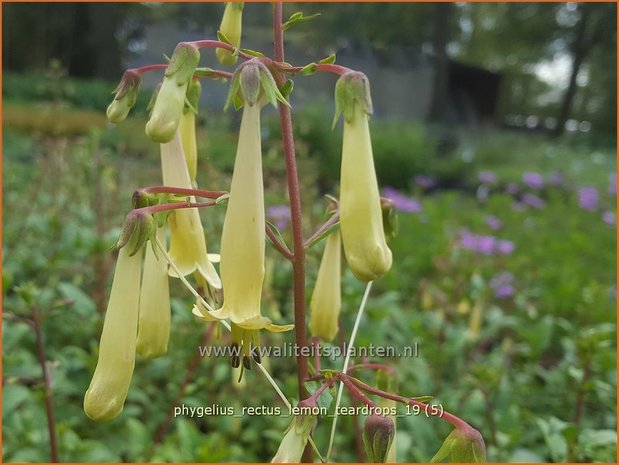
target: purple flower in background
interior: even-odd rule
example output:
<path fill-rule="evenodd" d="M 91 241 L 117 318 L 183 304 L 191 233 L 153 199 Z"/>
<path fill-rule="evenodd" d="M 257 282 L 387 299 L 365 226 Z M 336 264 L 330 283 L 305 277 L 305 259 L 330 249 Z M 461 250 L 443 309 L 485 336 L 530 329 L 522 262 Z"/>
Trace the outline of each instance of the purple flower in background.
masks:
<path fill-rule="evenodd" d="M 497 182 L 497 178 L 496 173 L 495 173 L 491 171 L 480 171 L 478 175 L 479 182 L 483 184 L 494 184 Z"/>
<path fill-rule="evenodd" d="M 435 186 L 436 182 L 435 181 L 432 177 L 424 175 L 415 175 L 414 180 L 415 184 L 425 189 L 430 189 Z"/>
<path fill-rule="evenodd" d="M 534 172 L 524 172 L 522 176 L 522 181 L 529 187 L 534 189 L 538 189 L 543 187 L 544 182 L 543 177 L 540 173 Z"/>
<path fill-rule="evenodd" d="M 514 243 L 512 241 L 506 240 L 499 240 L 497 243 L 497 250 L 500 254 L 505 255 L 509 255 L 514 251 L 515 247 Z"/>
<path fill-rule="evenodd" d="M 617 193 L 617 188 L 616 184 L 617 180 L 617 177 L 615 173 L 609 175 L 609 188 L 608 193 L 612 195 L 616 195 Z"/>
<path fill-rule="evenodd" d="M 542 209 L 545 205 L 545 201 L 538 196 L 530 193 L 525 193 L 522 197 L 522 202 L 525 204 L 537 209 Z"/>
<path fill-rule="evenodd" d="M 387 197 L 393 201 L 395 208 L 403 212 L 410 213 L 419 213 L 422 209 L 420 202 L 413 198 L 406 197 L 395 189 L 391 187 L 385 187 L 383 190 L 383 195 Z"/>
<path fill-rule="evenodd" d="M 490 286 L 494 291 L 496 297 L 501 299 L 506 298 L 513 296 L 515 292 L 515 288 L 513 287 L 514 275 L 508 272 L 503 272 L 496 275 L 492 278 L 491 277 Z"/>
<path fill-rule="evenodd" d="M 493 236 L 487 235 L 477 236 L 477 251 L 485 255 L 492 255 L 496 248 L 497 239 Z"/>
<path fill-rule="evenodd" d="M 266 212 L 267 216 L 270 220 L 274 221 L 277 228 L 281 230 L 286 229 L 290 221 L 290 210 L 288 206 L 284 205 L 277 205 L 268 207 Z"/>
<path fill-rule="evenodd" d="M 502 225 L 502 222 L 495 216 L 491 215 L 487 215 L 484 220 L 486 225 L 491 229 L 493 230 L 497 230 L 501 229 Z"/>
<path fill-rule="evenodd" d="M 578 190 L 579 203 L 580 207 L 585 210 L 592 211 L 596 210 L 598 205 L 599 195 L 598 190 L 594 187 L 583 187 Z"/>
<path fill-rule="evenodd" d="M 519 193 L 520 192 L 520 188 L 518 184 L 511 182 L 509 183 L 508 183 L 505 189 L 506 193 L 510 194 L 511 195 L 515 195 Z"/>
<path fill-rule="evenodd" d="M 459 244 L 462 248 L 473 251 L 480 254 L 487 255 L 501 254 L 506 255 L 511 254 L 515 247 L 512 241 L 498 239 L 494 236 L 490 235 L 476 235 L 465 229 L 460 231 L 460 239 Z"/>
<path fill-rule="evenodd" d="M 560 172 L 556 171 L 553 171 L 555 172 L 550 173 L 548 177 L 549 184 L 553 185 L 554 186 L 560 186 L 563 184 L 564 178 L 563 180 L 563 176 Z"/>
<path fill-rule="evenodd" d="M 616 217 L 615 213 L 610 211 L 605 211 L 602 218 L 605 223 L 611 226 L 615 226 L 616 224 Z"/>

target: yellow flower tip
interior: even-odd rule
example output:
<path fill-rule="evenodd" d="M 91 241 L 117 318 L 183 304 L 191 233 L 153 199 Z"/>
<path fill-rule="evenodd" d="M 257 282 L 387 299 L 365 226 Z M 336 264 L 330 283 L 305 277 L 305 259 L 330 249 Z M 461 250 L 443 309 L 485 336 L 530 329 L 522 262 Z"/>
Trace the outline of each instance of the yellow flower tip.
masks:
<path fill-rule="evenodd" d="M 143 276 L 140 292 L 139 317 L 137 340 L 137 352 L 142 356 L 149 359 L 158 357 L 166 354 L 167 350 L 170 332 L 171 318 L 167 264 L 163 256 L 156 257 L 151 247 L 147 247 L 144 263 Z M 165 243 L 165 228 L 161 227 L 157 229 L 157 237 Z"/>
<path fill-rule="evenodd" d="M 344 120 L 343 144 L 341 168 L 340 207 L 340 223 L 342 238 L 346 259 L 354 275 L 362 281 L 371 281 L 381 276 L 392 267 L 392 254 L 387 245 L 383 225 L 383 217 L 374 165 L 369 129 L 368 117 L 364 109 L 357 105 L 351 122 Z"/>
<path fill-rule="evenodd" d="M 123 247 L 119 252 L 111 292 L 100 342 L 98 362 L 89 387 L 84 397 L 84 410 L 91 419 L 101 421 L 112 419 L 122 411 L 131 381 L 135 359 L 142 258 L 142 253 L 130 254 L 129 248 Z"/>
<path fill-rule="evenodd" d="M 271 461 L 273 463 L 300 463 L 306 445 L 312 430 L 316 424 L 317 420 L 316 416 L 312 415 L 295 415 L 286 432 L 275 455 Z M 301 408 L 301 402 L 297 405 Z"/>
<path fill-rule="evenodd" d="M 243 2 L 226 2 L 226 3 L 219 31 L 224 34 L 233 46 L 237 48 L 240 47 L 242 28 L 242 18 Z M 237 56 L 233 56 L 231 52 L 227 50 L 218 48 L 216 51 L 217 58 L 221 64 L 227 65 L 231 65 L 235 64 L 237 60 Z"/>
<path fill-rule="evenodd" d="M 339 229 L 327 237 L 325 246 L 310 304 L 310 318 L 309 327 L 312 335 L 320 337 L 324 341 L 329 342 L 333 340 L 338 331 L 338 319 L 341 307 L 341 235 Z"/>

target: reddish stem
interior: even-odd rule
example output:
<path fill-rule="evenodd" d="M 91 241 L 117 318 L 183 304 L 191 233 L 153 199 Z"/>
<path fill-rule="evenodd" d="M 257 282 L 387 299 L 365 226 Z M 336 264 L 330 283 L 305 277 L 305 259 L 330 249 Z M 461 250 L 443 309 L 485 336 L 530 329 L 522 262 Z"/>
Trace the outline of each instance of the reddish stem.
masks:
<path fill-rule="evenodd" d="M 177 203 L 171 203 L 156 205 L 135 209 L 128 214 L 133 214 L 138 215 L 144 213 L 153 214 L 165 211 L 169 211 L 178 209 L 195 208 L 199 208 L 213 206 L 217 204 L 217 202 L 213 201 L 191 203 L 188 201 Z"/>
<path fill-rule="evenodd" d="M 359 369 L 380 370 L 389 372 L 391 374 L 395 374 L 396 370 L 392 367 L 384 364 L 374 363 L 363 363 L 348 367 L 347 374 L 355 370 Z"/>
<path fill-rule="evenodd" d="M 162 193 L 166 193 L 184 195 L 215 199 L 227 194 L 227 191 L 214 191 L 198 189 L 174 187 L 170 186 L 148 186 L 143 188 L 142 188 L 135 191 L 134 195 L 142 193 L 151 193 L 155 194 Z"/>
<path fill-rule="evenodd" d="M 342 75 L 352 71 L 354 71 L 344 66 L 334 64 L 322 63 L 315 63 L 317 72 L 328 72 L 340 75 Z M 271 65 L 281 72 L 289 74 L 297 74 L 301 72 L 304 68 L 299 66 L 295 67 L 281 62 L 273 62 Z"/>
<path fill-rule="evenodd" d="M 302 214 L 299 184 L 296 161 L 291 114 L 289 107 L 279 102 L 278 106 L 280 118 L 280 124 L 286 163 L 288 189 L 290 202 L 293 242 L 293 291 L 295 334 L 297 347 L 302 348 L 307 347 L 306 322 L 305 273 L 305 252 L 303 234 Z M 274 2 L 273 7 L 273 34 L 275 61 L 284 62 L 284 44 L 282 22 L 282 2 Z M 300 401 L 306 399 L 310 396 L 304 384 L 308 377 L 309 373 L 307 357 L 300 354 L 297 358 L 297 377 Z M 308 444 L 305 449 L 302 460 L 306 462 L 313 462 L 311 445 Z M 281 74 L 275 73 L 275 78 L 279 87 L 283 84 L 284 78 Z"/>
<path fill-rule="evenodd" d="M 50 462 L 55 463 L 59 461 L 58 457 L 57 440 L 54 409 L 53 402 L 51 378 L 47 366 L 47 361 L 39 314 L 37 308 L 32 308 L 32 323 L 35 333 L 37 352 L 37 357 L 43 373 L 44 387 L 44 395 L 50 445 Z"/>
<path fill-rule="evenodd" d="M 363 390 L 372 394 L 409 405 L 415 405 L 425 409 L 426 405 L 422 402 L 417 401 L 417 400 L 389 393 L 373 387 L 353 378 L 350 378 L 354 384 Z M 456 428 L 473 429 L 470 425 L 458 417 L 446 411 L 443 411 L 443 415 L 439 417 L 451 423 Z"/>
<path fill-rule="evenodd" d="M 289 249 L 286 244 L 282 242 L 267 224 L 265 224 L 265 228 L 267 236 L 269 237 L 274 245 L 277 249 L 283 256 L 289 260 L 293 260 L 293 253 Z"/>
<path fill-rule="evenodd" d="M 187 42 L 199 48 L 220 48 L 225 49 L 231 52 L 235 51 L 235 47 L 231 45 L 221 41 L 213 40 L 201 40 L 197 41 Z M 238 55 L 244 59 L 251 59 L 255 57 L 242 51 L 238 49 Z"/>
<path fill-rule="evenodd" d="M 357 399 L 363 403 L 371 407 L 376 407 L 376 404 L 361 392 L 357 387 L 351 380 L 351 378 L 344 374 L 341 374 L 340 377 L 341 380 L 348 389 L 351 394 Z"/>
<path fill-rule="evenodd" d="M 304 242 L 304 247 L 305 249 L 309 248 L 316 239 L 325 232 L 331 227 L 339 221 L 340 215 L 338 210 L 321 226 Z"/>
<path fill-rule="evenodd" d="M 127 72 L 131 72 L 139 74 L 143 74 L 146 72 L 158 70 L 163 70 L 167 69 L 168 65 L 166 64 L 153 64 L 151 65 L 146 65 L 141 67 L 129 69 L 128 68 Z"/>

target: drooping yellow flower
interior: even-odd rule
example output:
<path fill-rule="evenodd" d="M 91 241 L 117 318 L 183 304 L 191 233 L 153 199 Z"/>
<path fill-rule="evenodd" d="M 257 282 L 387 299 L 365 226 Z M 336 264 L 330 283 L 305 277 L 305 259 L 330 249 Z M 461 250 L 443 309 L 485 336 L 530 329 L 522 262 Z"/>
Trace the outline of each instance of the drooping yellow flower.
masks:
<path fill-rule="evenodd" d="M 265 221 L 260 124 L 260 104 L 244 104 L 233 175 L 222 234 L 220 270 L 224 293 L 223 306 L 214 312 L 208 313 L 198 305 L 194 309 L 194 314 L 207 320 L 231 318 L 233 343 L 241 348 L 243 364 L 248 368 L 251 358 L 259 362 L 259 358 L 253 350 L 259 346 L 259 329 L 265 328 L 270 331 L 279 332 L 292 329 L 293 325 L 274 325 L 268 318 L 261 316 L 261 294 L 265 271 Z M 237 367 L 241 360 L 233 360 L 233 365 Z"/>
<path fill-rule="evenodd" d="M 204 232 L 197 209 L 192 208 L 176 210 L 169 214 L 168 220 L 171 236 L 169 254 L 181 273 L 185 276 L 192 273 L 196 270 L 206 279 L 209 284 L 217 289 L 221 288 L 221 281 L 216 271 L 208 257 Z M 185 188 L 192 188 L 188 170 L 179 135 L 177 134 L 171 142 L 161 145 L 161 156 L 163 179 L 164 185 Z M 170 267 L 169 276 L 178 277 L 174 269 Z M 196 201 L 191 196 L 190 201 Z"/>
<path fill-rule="evenodd" d="M 157 257 L 149 244 L 146 249 L 139 305 L 139 320 L 137 338 L 137 352 L 145 358 L 155 358 L 165 354 L 167 350 L 170 332 L 171 316 L 167 263 L 165 259 L 160 252 Z M 157 237 L 163 244 L 166 240 L 165 227 L 158 227 L 157 232 Z"/>
<path fill-rule="evenodd" d="M 324 341 L 329 342 L 333 340 L 338 330 L 338 319 L 341 307 L 341 240 L 340 231 L 336 230 L 327 237 L 325 246 L 310 304 L 310 318 L 309 327 L 312 335 L 320 337 Z"/>
<path fill-rule="evenodd" d="M 135 359 L 142 258 L 142 250 L 130 256 L 131 248 L 127 246 L 120 248 L 111 291 L 100 341 L 98 362 L 92 379 L 84 399 L 84 411 L 93 420 L 100 421 L 113 419 L 122 411 L 132 377 Z"/>
<path fill-rule="evenodd" d="M 310 434 L 317 421 L 316 416 L 312 415 L 295 415 L 292 420 L 285 434 L 275 455 L 271 461 L 273 463 L 299 463 L 301 459 Z"/>
<path fill-rule="evenodd" d="M 369 99 L 369 83 L 363 74 L 350 72 L 341 77 L 336 88 L 336 103 L 344 115 L 343 142 L 341 168 L 340 191 L 340 224 L 344 250 L 347 262 L 355 276 L 362 281 L 371 281 L 381 276 L 390 269 L 392 262 L 392 254 L 386 243 L 378 185 L 374 166 L 368 116 L 371 111 L 371 103 Z"/>
<path fill-rule="evenodd" d="M 232 45 L 238 48 L 240 45 L 242 30 L 242 14 L 244 3 L 242 2 L 228 1 L 230 2 L 226 2 L 221 24 L 219 29 L 226 37 L 230 41 Z M 217 48 L 216 51 L 216 55 L 220 63 L 226 65 L 232 65 L 236 63 L 238 56 L 233 56 L 231 52 L 225 49 Z"/>

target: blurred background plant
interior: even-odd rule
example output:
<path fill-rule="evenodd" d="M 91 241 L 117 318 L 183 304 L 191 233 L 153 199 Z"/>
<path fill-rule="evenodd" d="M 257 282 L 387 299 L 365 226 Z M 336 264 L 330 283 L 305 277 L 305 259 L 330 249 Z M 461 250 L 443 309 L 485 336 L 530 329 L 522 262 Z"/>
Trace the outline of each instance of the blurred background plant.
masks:
<path fill-rule="evenodd" d="M 320 18 L 289 31 L 289 61 L 300 65 L 337 51 L 338 61 L 368 71 L 375 103 L 372 133 L 378 181 L 399 210 L 399 234 L 392 242 L 394 268 L 376 285 L 357 344 L 419 345 L 418 357 L 388 361 L 397 368 L 400 391 L 407 395 L 430 395 L 482 431 L 492 461 L 614 461 L 616 457 L 616 66 L 615 4 L 317 4 L 285 5 L 285 12 L 323 13 Z M 111 424 L 94 424 L 82 413 L 82 397 L 92 372 L 114 257 L 109 252 L 135 188 L 158 182 L 158 148 L 144 135 L 148 81 L 132 116 L 120 126 L 108 125 L 104 113 L 123 68 L 159 60 L 180 40 L 215 36 L 222 8 L 220 4 L 3 4 L 3 460 L 9 462 L 50 460 L 47 393 L 51 393 L 59 461 L 262 461 L 270 458 L 289 419 L 284 417 L 168 417 L 175 402 L 191 406 L 278 405 L 273 393 L 258 375 L 236 400 L 227 395 L 233 375 L 225 361 L 198 358 L 195 346 L 221 342 L 190 315 L 191 300 L 178 283 L 172 287 L 173 323 L 169 355 L 144 365 L 139 361 L 124 413 Z M 316 225 L 324 212 L 323 194 L 333 193 L 339 172 L 340 135 L 330 129 L 333 78 L 297 78 L 292 98 L 305 216 Z M 237 115 L 220 112 L 227 87 L 209 82 L 205 90 L 198 134 L 201 187 L 225 190 L 231 174 L 236 140 Z M 397 421 L 398 460 L 428 461 L 448 432 L 424 418 L 405 416 Z M 285 197 L 285 178 L 275 112 L 268 112 L 263 136 L 267 206 L 278 206 Z M 290 268 L 272 252 L 264 307 L 290 318 Z M 269 53 L 270 6 L 247 4 L 244 42 Z M 354 418 L 342 417 L 335 447 L 338 461 L 357 461 Z M 363 287 L 347 271 L 344 277 L 342 326 L 350 329 Z M 288 395 L 296 393 L 292 359 L 267 360 Z M 223 214 L 210 211 L 202 217 L 213 238 L 220 234 Z M 320 250 L 309 255 L 309 291 L 318 268 Z"/>

